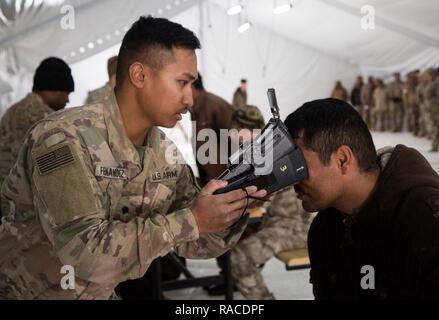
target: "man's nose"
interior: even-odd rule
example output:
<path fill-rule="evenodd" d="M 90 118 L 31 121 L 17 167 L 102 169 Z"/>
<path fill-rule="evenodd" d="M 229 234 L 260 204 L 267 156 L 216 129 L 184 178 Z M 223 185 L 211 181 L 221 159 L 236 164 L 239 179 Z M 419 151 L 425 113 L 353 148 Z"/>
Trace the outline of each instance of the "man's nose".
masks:
<path fill-rule="evenodd" d="M 183 103 L 187 109 L 193 106 L 193 97 L 192 90 L 191 86 L 186 86 L 188 87 L 184 90 Z"/>

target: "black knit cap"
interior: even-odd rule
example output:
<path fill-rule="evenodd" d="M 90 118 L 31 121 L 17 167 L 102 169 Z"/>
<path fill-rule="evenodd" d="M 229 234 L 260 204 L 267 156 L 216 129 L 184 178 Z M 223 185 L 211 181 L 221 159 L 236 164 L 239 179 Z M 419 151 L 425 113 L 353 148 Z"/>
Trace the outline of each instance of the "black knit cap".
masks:
<path fill-rule="evenodd" d="M 35 72 L 33 85 L 32 91 L 50 90 L 57 91 L 63 91 L 70 92 L 74 91 L 74 81 L 72 76 L 70 67 L 62 60 L 58 58 L 54 57 L 50 57 L 43 60 L 38 67 Z"/>

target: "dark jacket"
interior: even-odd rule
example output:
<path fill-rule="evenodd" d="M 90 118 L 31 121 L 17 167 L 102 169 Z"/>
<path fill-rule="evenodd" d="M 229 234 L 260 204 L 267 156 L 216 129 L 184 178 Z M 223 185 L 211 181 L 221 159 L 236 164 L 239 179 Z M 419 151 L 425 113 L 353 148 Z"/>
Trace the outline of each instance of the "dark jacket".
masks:
<path fill-rule="evenodd" d="M 217 140 L 216 143 L 216 155 L 217 155 L 215 163 L 200 164 L 197 157 L 197 164 L 200 174 L 200 181 L 203 186 L 205 184 L 210 180 L 217 177 L 227 168 L 228 150 L 227 148 L 221 148 L 220 137 L 220 130 L 225 129 L 230 130 L 232 127 L 232 119 L 234 112 L 234 107 L 223 99 L 209 92 L 203 90 L 193 105 L 191 112 L 191 119 L 196 122 L 195 132 L 197 136 L 200 131 L 207 128 L 211 129 L 215 132 Z M 209 142 L 209 138 L 203 137 L 205 141 L 196 141 L 196 153 L 200 147 Z M 224 164 L 221 164 L 221 152 L 223 159 L 225 159 Z M 210 152 L 206 152 L 208 156 Z M 206 149 L 207 145 L 203 148 Z"/>
<path fill-rule="evenodd" d="M 413 149 L 399 144 L 394 150 L 386 166 L 380 175 L 375 191 L 366 205 L 352 218 L 332 208 L 321 211 L 314 220 L 309 231 L 308 243 L 311 266 L 311 281 L 316 299 L 439 299 L 439 177 L 423 156 Z M 374 289 L 363 290 L 360 282 L 373 273 L 362 269 L 362 266 L 372 266 L 374 270 Z"/>

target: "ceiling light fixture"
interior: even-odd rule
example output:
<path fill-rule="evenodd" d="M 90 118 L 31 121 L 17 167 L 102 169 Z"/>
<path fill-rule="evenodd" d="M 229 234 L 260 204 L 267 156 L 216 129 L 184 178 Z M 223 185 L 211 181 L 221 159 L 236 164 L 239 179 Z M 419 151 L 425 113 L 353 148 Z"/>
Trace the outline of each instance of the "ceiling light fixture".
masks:
<path fill-rule="evenodd" d="M 273 13 L 276 14 L 280 14 L 284 13 L 288 11 L 292 8 L 292 4 L 290 3 L 288 4 L 286 4 L 277 6 L 273 9 Z"/>
<path fill-rule="evenodd" d="M 227 14 L 231 16 L 234 15 L 238 14 L 239 13 L 243 10 L 243 6 L 241 5 L 236 5 L 231 7 L 227 10 Z"/>
<path fill-rule="evenodd" d="M 251 23 L 249 22 L 245 22 L 239 26 L 237 30 L 238 32 L 242 33 L 246 31 L 251 27 Z"/>

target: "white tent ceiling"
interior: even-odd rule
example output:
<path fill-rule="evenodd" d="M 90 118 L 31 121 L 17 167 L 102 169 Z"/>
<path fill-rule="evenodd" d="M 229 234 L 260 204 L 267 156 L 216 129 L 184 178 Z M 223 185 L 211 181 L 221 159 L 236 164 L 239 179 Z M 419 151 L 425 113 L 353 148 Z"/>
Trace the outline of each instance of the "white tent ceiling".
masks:
<path fill-rule="evenodd" d="M 242 34 L 235 32 L 239 22 L 237 16 L 227 16 L 225 12 L 229 5 L 236 4 L 240 0 L 156 0 L 140 1 L 90 0 L 62 1 L 0 0 L 0 107 L 5 107 L 25 94 L 29 90 L 33 71 L 41 59 L 51 55 L 62 57 L 71 64 L 81 64 L 91 56 L 119 43 L 127 27 L 141 15 L 152 14 L 171 18 L 194 30 L 202 40 L 199 65 L 209 89 L 229 100 L 241 77 L 248 77 L 250 89 L 249 95 L 250 103 L 266 106 L 265 91 L 268 86 L 278 87 L 280 103 L 286 106 L 288 111 L 295 108 L 305 100 L 327 95 L 334 81 L 339 78 L 349 86 L 357 73 L 385 76 L 396 70 L 405 73 L 413 69 L 439 65 L 439 1 L 432 0 L 293 0 L 293 9 L 281 15 L 272 15 L 273 0 L 243 0 L 244 14 L 254 25 L 250 30 Z M 376 28 L 372 30 L 363 30 L 360 25 L 362 16 L 361 7 L 366 4 L 374 7 L 376 15 Z M 65 30 L 60 27 L 60 21 L 64 14 L 60 11 L 61 6 L 72 5 L 75 10 L 75 30 Z M 103 71 L 88 68 L 84 77 L 92 77 Z M 267 117 L 269 108 L 263 108 Z M 278 4 L 289 0 L 277 0 Z"/>

